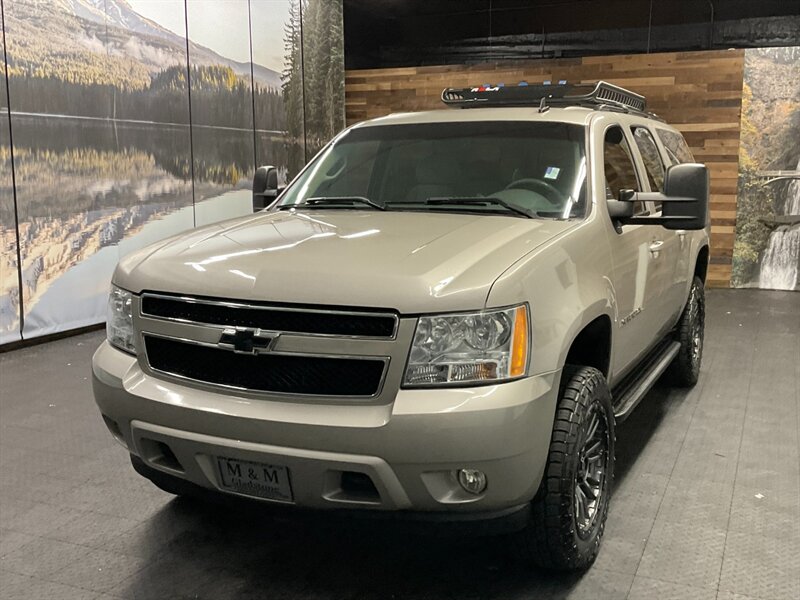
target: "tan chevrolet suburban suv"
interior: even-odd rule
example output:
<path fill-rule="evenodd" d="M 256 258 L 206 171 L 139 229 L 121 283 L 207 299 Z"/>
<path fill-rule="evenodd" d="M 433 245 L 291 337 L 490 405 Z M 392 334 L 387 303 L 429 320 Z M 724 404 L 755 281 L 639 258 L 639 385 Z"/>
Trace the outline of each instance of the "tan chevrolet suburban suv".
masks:
<path fill-rule="evenodd" d="M 129 451 L 134 469 L 168 492 L 187 495 L 205 490 L 307 508 L 387 512 L 409 518 L 483 524 L 514 534 L 522 550 L 543 567 L 585 569 L 597 555 L 608 509 L 613 475 L 615 429 L 664 372 L 678 386 L 697 381 L 703 346 L 704 283 L 709 255 L 707 170 L 694 162 L 681 134 L 645 110 L 645 98 L 601 81 L 597 86 L 527 85 L 444 90 L 442 100 L 457 109 L 393 115 L 351 126 L 329 143 L 285 189 L 278 190 L 275 168 L 261 167 L 253 182 L 257 214 L 193 230 L 129 255 L 114 272 L 106 338 L 93 359 L 94 394 L 109 431 Z"/>

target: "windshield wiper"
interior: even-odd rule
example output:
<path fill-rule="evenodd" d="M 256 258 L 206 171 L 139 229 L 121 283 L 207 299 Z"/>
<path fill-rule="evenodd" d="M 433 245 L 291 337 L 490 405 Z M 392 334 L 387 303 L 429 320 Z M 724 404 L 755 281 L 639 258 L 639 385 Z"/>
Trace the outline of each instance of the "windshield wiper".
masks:
<path fill-rule="evenodd" d="M 339 206 L 347 207 L 358 204 L 372 207 L 379 210 L 386 210 L 386 206 L 362 196 L 331 196 L 327 197 L 314 197 L 306 199 L 304 202 L 296 204 L 278 206 L 278 210 L 286 210 L 300 207 L 311 208 L 322 207 L 327 208 Z"/>
<path fill-rule="evenodd" d="M 513 205 L 499 198 L 493 197 L 432 197 L 425 200 L 424 205 L 430 205 L 481 206 L 492 205 L 502 207 L 511 212 L 530 218 L 535 218 L 535 213 Z"/>

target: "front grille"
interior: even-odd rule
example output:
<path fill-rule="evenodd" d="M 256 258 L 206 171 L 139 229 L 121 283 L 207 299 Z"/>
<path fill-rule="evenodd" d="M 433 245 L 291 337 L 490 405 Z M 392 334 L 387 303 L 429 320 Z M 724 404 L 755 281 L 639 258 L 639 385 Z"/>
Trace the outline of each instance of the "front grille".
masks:
<path fill-rule="evenodd" d="M 254 303 L 240 304 L 232 302 L 144 294 L 142 298 L 142 314 L 153 317 L 214 325 L 248 327 L 276 331 L 307 334 L 390 338 L 394 336 L 397 320 L 396 315 L 388 314 L 317 310 L 313 309 L 280 307 Z"/>
<path fill-rule="evenodd" d="M 152 369 L 169 374 L 211 384 L 235 387 L 253 391 L 306 395 L 351 396 L 369 397 L 378 394 L 385 365 L 384 360 L 321 357 L 317 356 L 283 355 L 269 353 L 253 355 L 236 353 L 226 350 L 169 339 L 145 335 L 145 346 L 148 362 Z"/>

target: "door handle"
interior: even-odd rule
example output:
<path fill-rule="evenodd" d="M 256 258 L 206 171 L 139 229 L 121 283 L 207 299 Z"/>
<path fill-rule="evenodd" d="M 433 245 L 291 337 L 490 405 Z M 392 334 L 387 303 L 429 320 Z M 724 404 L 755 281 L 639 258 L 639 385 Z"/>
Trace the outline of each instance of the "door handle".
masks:
<path fill-rule="evenodd" d="M 657 254 L 661 249 L 664 244 L 665 243 L 661 240 L 657 240 L 650 243 L 649 247 L 649 251 L 654 254 Z"/>

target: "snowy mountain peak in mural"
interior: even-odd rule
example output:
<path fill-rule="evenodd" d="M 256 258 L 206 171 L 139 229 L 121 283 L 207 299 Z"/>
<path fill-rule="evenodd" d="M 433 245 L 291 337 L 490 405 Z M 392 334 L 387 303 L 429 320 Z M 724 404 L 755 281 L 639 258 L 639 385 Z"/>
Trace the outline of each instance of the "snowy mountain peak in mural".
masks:
<path fill-rule="evenodd" d="M 186 65 L 186 39 L 138 13 L 124 0 L 58 0 L 44 4 L 35 0 L 15 0 L 6 11 L 7 27 L 27 32 L 25 47 L 8 49 L 12 61 L 17 57 L 30 67 L 46 69 L 54 64 L 73 69 L 93 69 L 105 65 L 108 72 L 105 77 L 108 83 L 140 87 L 144 85 L 145 72 L 152 74 L 168 65 Z M 221 55 L 213 50 L 190 40 L 189 47 L 192 64 L 205 66 L 218 65 L 229 67 L 238 76 L 249 81 L 251 74 L 250 61 L 240 62 Z M 274 88 L 281 87 L 280 73 L 261 65 L 252 64 L 252 74 L 257 84 Z M 49 31 L 49 36 L 41 36 L 40 31 Z"/>
<path fill-rule="evenodd" d="M 141 34 L 158 36 L 171 41 L 176 37 L 173 33 L 154 22 L 141 16 L 124 0 L 61 0 L 57 2 L 77 17 L 88 19 L 99 23 L 112 25 Z"/>

